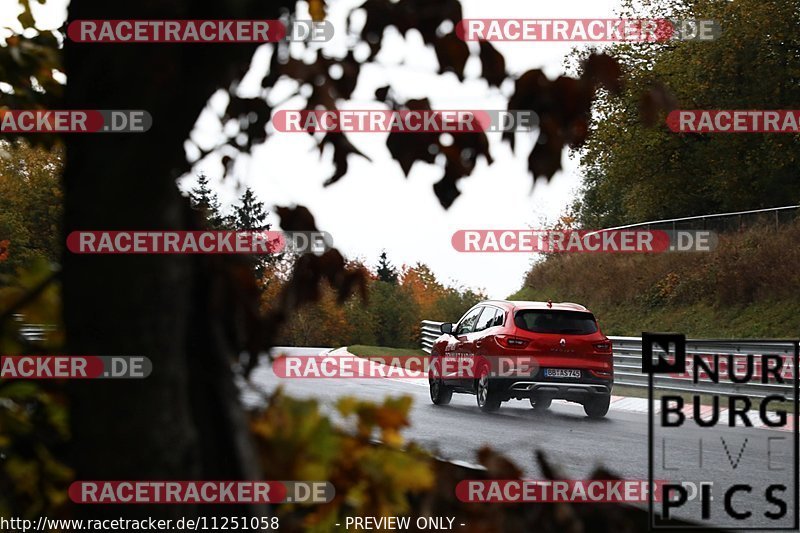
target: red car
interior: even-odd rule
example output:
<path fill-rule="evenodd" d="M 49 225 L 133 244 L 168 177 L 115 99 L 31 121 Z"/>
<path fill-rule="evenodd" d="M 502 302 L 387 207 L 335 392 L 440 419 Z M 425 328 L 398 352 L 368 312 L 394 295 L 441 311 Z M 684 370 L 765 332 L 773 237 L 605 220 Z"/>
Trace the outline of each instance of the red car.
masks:
<path fill-rule="evenodd" d="M 613 383 L 612 343 L 602 332 L 593 314 L 583 306 L 572 303 L 496 301 L 483 301 L 466 312 L 457 324 L 445 323 L 441 326 L 442 335 L 432 345 L 429 379 L 431 400 L 437 405 L 449 404 L 454 392 L 475 394 L 479 408 L 485 411 L 496 411 L 503 401 L 511 399 L 529 399 L 533 408 L 546 410 L 555 398 L 580 403 L 589 417 L 600 418 L 607 414 Z"/>

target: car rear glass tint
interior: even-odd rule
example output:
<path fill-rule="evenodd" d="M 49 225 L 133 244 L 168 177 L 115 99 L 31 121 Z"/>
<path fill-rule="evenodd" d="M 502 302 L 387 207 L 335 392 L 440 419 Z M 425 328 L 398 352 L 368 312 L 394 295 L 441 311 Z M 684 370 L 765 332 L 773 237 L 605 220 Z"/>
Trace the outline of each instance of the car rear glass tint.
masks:
<path fill-rule="evenodd" d="M 532 309 L 516 311 L 515 322 L 517 327 L 529 331 L 539 333 L 572 334 L 578 335 L 596 333 L 597 325 L 593 315 L 587 312 L 552 310 L 540 310 Z"/>

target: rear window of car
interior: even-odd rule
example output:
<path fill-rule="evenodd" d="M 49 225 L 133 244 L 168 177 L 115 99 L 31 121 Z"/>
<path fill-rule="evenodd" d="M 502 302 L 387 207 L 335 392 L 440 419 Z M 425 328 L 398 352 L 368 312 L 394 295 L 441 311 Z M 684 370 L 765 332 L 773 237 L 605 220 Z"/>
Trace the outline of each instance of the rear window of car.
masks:
<path fill-rule="evenodd" d="M 515 326 L 528 331 L 539 333 L 572 334 L 579 335 L 595 333 L 598 329 L 594 316 L 590 313 L 578 311 L 546 310 L 531 309 L 517 311 L 515 315 Z"/>

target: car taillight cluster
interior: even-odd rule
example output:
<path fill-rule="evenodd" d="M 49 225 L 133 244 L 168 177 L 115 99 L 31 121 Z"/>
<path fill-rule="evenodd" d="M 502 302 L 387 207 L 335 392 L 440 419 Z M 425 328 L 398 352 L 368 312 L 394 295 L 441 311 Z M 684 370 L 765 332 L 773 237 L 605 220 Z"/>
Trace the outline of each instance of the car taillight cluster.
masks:
<path fill-rule="evenodd" d="M 529 340 L 517 337 L 502 335 L 498 335 L 496 338 L 501 345 L 506 347 L 513 348 L 521 348 L 526 346 L 529 344 Z"/>
<path fill-rule="evenodd" d="M 612 349 L 612 344 L 608 342 L 604 342 L 602 343 L 595 343 L 594 346 L 595 350 L 599 352 L 610 352 Z"/>

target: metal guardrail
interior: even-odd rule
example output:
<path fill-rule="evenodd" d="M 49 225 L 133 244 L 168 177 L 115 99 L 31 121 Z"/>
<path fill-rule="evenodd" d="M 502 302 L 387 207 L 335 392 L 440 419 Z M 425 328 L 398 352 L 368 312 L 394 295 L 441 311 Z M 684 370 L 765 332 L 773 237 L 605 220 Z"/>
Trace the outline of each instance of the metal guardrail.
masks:
<path fill-rule="evenodd" d="M 421 331 L 420 338 L 423 352 L 430 354 L 433 343 L 441 334 L 440 326 L 444 322 L 439 322 L 424 320 L 421 323 Z"/>
<path fill-rule="evenodd" d="M 762 383 L 755 379 L 743 384 L 737 384 L 721 377 L 718 385 L 709 380 L 701 378 L 698 383 L 694 383 L 690 374 L 682 375 L 658 374 L 653 377 L 654 386 L 659 389 L 681 392 L 717 394 L 740 394 L 755 398 L 761 398 L 775 394 L 783 395 L 787 398 L 793 398 L 794 381 L 798 377 L 793 375 L 795 352 L 795 345 L 793 341 L 687 339 L 686 348 L 687 360 L 693 355 L 707 356 L 708 361 L 718 354 L 720 361 L 727 361 L 728 356 L 735 366 L 746 364 L 746 355 L 771 355 L 780 356 L 784 362 L 784 369 L 788 365 L 792 370 L 792 379 L 781 383 Z M 642 341 L 640 337 L 609 337 L 613 344 L 615 384 L 646 388 L 649 382 L 649 375 L 642 372 Z"/>
<path fill-rule="evenodd" d="M 783 383 L 757 383 L 735 384 L 721 378 L 718 385 L 702 378 L 696 385 L 689 374 L 683 376 L 664 374 L 654 376 L 654 384 L 658 389 L 692 393 L 725 394 L 740 394 L 755 398 L 762 398 L 772 394 L 779 394 L 793 399 L 793 385 L 798 376 L 792 375 L 792 380 L 787 380 Z M 795 343 L 791 341 L 753 340 L 697 340 L 687 339 L 686 347 L 687 359 L 694 354 L 712 357 L 716 354 L 723 356 L 731 356 L 733 362 L 744 361 L 746 355 L 777 355 L 785 359 L 784 368 L 788 365 L 794 369 Z M 614 384 L 642 388 L 647 388 L 649 381 L 649 375 L 642 372 L 642 341 L 640 337 L 628 337 L 612 336 L 614 371 Z M 433 342 L 441 335 L 439 322 L 425 320 L 421 322 L 421 342 L 423 351 L 430 353 Z"/>
<path fill-rule="evenodd" d="M 40 324 L 20 323 L 18 332 L 21 338 L 28 343 L 38 343 L 46 341 L 48 334 L 56 329 L 56 325 L 44 324 Z M 13 318 L 18 322 L 23 322 L 24 318 L 23 315 L 15 314 Z"/>

